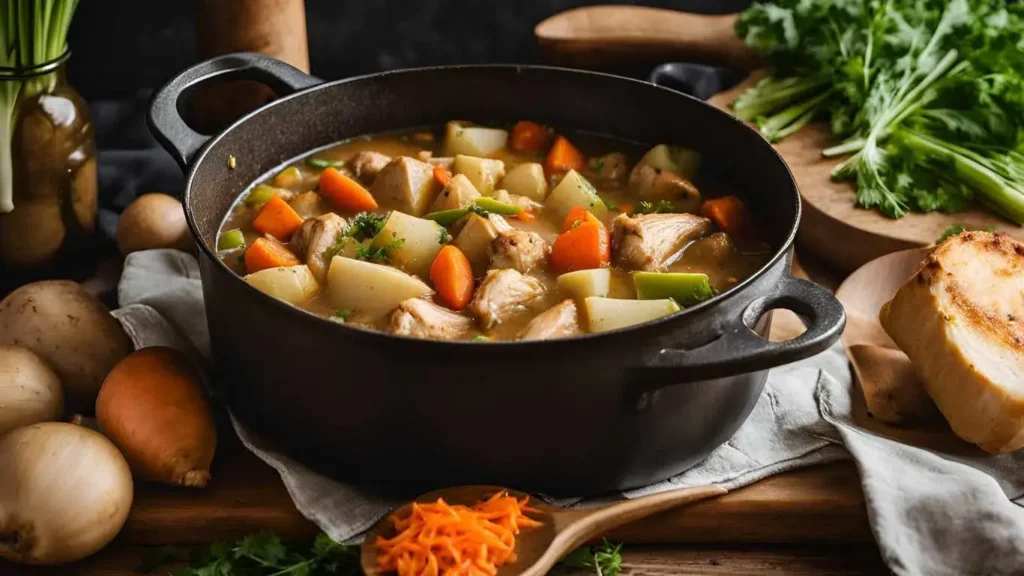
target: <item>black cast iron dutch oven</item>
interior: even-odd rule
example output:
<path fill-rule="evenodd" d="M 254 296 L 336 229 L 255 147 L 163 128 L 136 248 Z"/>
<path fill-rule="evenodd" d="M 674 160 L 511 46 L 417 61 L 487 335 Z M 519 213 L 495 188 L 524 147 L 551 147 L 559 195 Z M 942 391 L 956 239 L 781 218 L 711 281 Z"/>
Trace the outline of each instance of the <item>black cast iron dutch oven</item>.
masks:
<path fill-rule="evenodd" d="M 234 54 L 202 62 L 175 77 L 155 95 L 149 119 L 152 130 L 188 173 L 184 201 L 189 226 L 197 241 L 218 390 L 244 424 L 281 443 L 287 453 L 334 477 L 377 489 L 421 491 L 442 485 L 490 483 L 559 495 L 591 494 L 649 484 L 687 470 L 731 437 L 753 410 L 771 368 L 821 353 L 838 338 L 846 321 L 841 305 L 824 287 L 789 276 L 792 248 L 801 210 L 796 184 L 783 160 L 757 133 L 725 113 L 689 96 L 644 82 L 584 71 L 530 66 L 462 66 L 396 71 L 325 83 L 276 60 L 252 54 Z M 352 136 L 463 119 L 512 122 L 523 118 L 648 143 L 665 142 L 699 149 L 707 166 L 745 197 L 776 250 L 768 264 L 733 289 L 671 317 L 613 332 L 545 342 L 445 342 L 406 338 L 333 323 L 273 299 L 247 285 L 218 260 L 213 249 L 217 229 L 232 203 L 249 184 L 300 154 Z M 209 139 L 190 130 L 179 115 L 179 101 L 200 84 L 229 79 L 261 80 L 283 96 Z M 806 318 L 808 330 L 794 340 L 774 344 L 765 340 L 773 308 L 789 308 Z"/>

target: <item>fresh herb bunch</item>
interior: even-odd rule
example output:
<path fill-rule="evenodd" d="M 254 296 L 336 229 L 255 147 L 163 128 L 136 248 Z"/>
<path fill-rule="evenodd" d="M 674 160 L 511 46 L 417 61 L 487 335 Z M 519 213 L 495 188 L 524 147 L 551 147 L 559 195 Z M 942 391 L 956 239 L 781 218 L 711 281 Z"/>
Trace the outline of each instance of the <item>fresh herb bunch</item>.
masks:
<path fill-rule="evenodd" d="M 0 9 L 0 68 L 21 69 L 36 66 L 58 58 L 67 50 L 66 37 L 78 0 L 4 0 Z M 54 72 L 27 80 L 6 79 L 0 76 L 0 213 L 13 211 L 13 177 L 12 142 L 15 126 L 14 112 L 20 94 L 23 99 L 44 92 L 53 92 L 57 79 Z"/>
<path fill-rule="evenodd" d="M 358 546 L 339 544 L 324 534 L 318 535 L 311 545 L 300 547 L 288 547 L 274 534 L 263 532 L 247 536 L 233 544 L 217 543 L 205 548 L 180 549 L 175 547 L 164 547 L 151 551 L 144 559 L 139 571 L 145 573 L 157 573 L 157 569 L 167 564 L 186 564 L 174 572 L 175 576 L 351 576 L 361 574 Z"/>
<path fill-rule="evenodd" d="M 756 123 L 768 139 L 777 140 L 792 134 L 816 118 L 826 119 L 839 144 L 822 152 L 827 157 L 849 156 L 832 171 L 833 179 L 856 181 L 858 206 L 877 209 L 895 219 L 911 211 L 961 211 L 976 199 L 1016 223 L 1024 221 L 1024 4 L 999 0 L 773 0 L 756 3 L 742 14 L 736 28 L 739 38 L 771 58 L 775 72 L 742 95 L 733 106 L 738 116 Z"/>

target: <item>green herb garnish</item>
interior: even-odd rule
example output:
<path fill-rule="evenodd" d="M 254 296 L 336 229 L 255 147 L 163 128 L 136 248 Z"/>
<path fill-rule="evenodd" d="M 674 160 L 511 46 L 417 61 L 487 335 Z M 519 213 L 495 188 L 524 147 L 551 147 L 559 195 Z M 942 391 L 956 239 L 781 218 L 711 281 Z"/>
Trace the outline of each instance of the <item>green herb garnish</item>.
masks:
<path fill-rule="evenodd" d="M 247 536 L 233 544 L 216 543 L 207 547 L 181 548 L 167 546 L 147 551 L 138 570 L 142 573 L 150 573 L 163 566 L 171 563 L 187 565 L 174 573 L 178 576 L 329 576 L 354 576 L 361 574 L 358 545 L 338 544 L 322 533 L 311 544 L 304 547 L 288 547 L 274 534 L 264 532 Z"/>
<path fill-rule="evenodd" d="M 451 236 L 447 229 L 443 227 L 439 227 L 439 244 L 446 244 L 452 240 Z"/>
<path fill-rule="evenodd" d="M 638 209 L 636 213 L 641 214 L 651 214 L 674 213 L 676 209 L 673 203 L 667 200 L 660 200 L 657 204 L 647 201 L 641 201 L 638 205 Z"/>
<path fill-rule="evenodd" d="M 333 312 L 329 318 L 333 321 L 340 323 L 344 323 L 348 320 L 352 313 L 350 310 L 338 309 Z"/>
<path fill-rule="evenodd" d="M 742 14 L 735 30 L 747 45 L 771 57 L 775 72 L 742 95 L 733 105 L 737 116 L 756 123 L 764 135 L 773 140 L 784 138 L 817 118 L 825 120 L 838 144 L 823 151 L 825 157 L 847 157 L 831 171 L 833 179 L 856 182 L 856 204 L 897 219 L 911 211 L 957 212 L 968 208 L 976 197 L 1001 216 L 1024 224 L 1024 54 L 1019 45 L 1024 23 L 1024 3 L 989 0 L 889 0 L 882 2 L 859 0 L 771 0 L 755 3 Z"/>
<path fill-rule="evenodd" d="M 356 259 L 380 263 L 389 263 L 392 256 L 392 252 L 401 247 L 405 242 L 405 238 L 398 238 L 396 233 L 393 233 L 393 239 L 390 244 L 379 246 L 368 246 L 361 244 L 356 248 Z"/>
<path fill-rule="evenodd" d="M 489 342 L 493 340 L 489 337 L 485 335 L 475 335 L 471 340 L 471 341 L 476 342 Z"/>
<path fill-rule="evenodd" d="M 571 568 L 580 568 L 593 569 L 597 576 L 617 576 L 622 568 L 621 544 L 612 544 L 606 537 L 601 543 L 591 547 L 585 546 L 574 550 L 561 561 L 562 565 Z"/>
<path fill-rule="evenodd" d="M 345 166 L 345 161 L 334 161 L 317 158 L 306 158 L 306 164 L 314 168 L 322 170 L 330 167 L 332 168 L 339 169 Z"/>
<path fill-rule="evenodd" d="M 597 157 L 591 159 L 590 164 L 591 171 L 595 173 L 600 173 L 603 169 L 605 161 L 604 161 L 603 157 Z"/>
<path fill-rule="evenodd" d="M 376 237 L 384 227 L 387 221 L 388 217 L 384 215 L 363 212 L 357 215 L 348 229 L 346 235 L 359 241 Z"/>

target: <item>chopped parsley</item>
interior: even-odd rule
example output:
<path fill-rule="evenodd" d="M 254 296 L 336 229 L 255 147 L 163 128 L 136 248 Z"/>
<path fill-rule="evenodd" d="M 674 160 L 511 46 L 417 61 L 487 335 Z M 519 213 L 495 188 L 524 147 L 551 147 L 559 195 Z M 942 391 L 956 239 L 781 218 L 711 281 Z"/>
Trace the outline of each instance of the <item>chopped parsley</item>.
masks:
<path fill-rule="evenodd" d="M 340 323 L 344 323 L 348 320 L 352 313 L 350 310 L 338 309 L 333 312 L 329 319 L 335 322 Z"/>
<path fill-rule="evenodd" d="M 446 228 L 440 226 L 439 235 L 439 244 L 446 244 L 452 240 L 451 236 Z"/>
<path fill-rule="evenodd" d="M 594 546 L 584 546 L 573 551 L 562 560 L 561 564 L 569 568 L 584 568 L 593 569 L 598 576 L 617 576 L 621 571 L 622 557 L 621 552 L 622 544 L 612 544 L 606 537 L 601 543 Z"/>
<path fill-rule="evenodd" d="M 492 340 L 491 338 L 485 335 L 480 334 L 475 336 L 471 339 L 471 341 L 476 342 L 488 342 Z"/>
<path fill-rule="evenodd" d="M 307 158 L 306 164 L 314 168 L 322 170 L 329 167 L 339 169 L 346 165 L 344 161 L 334 161 L 317 158 Z"/>
<path fill-rule="evenodd" d="M 637 210 L 636 213 L 641 214 L 652 214 L 673 213 L 677 211 L 673 203 L 667 200 L 662 200 L 655 204 L 648 201 L 641 201 Z"/>
<path fill-rule="evenodd" d="M 597 157 L 591 159 L 590 163 L 590 167 L 592 172 L 599 173 L 603 170 L 605 162 L 604 157 Z"/>
<path fill-rule="evenodd" d="M 374 238 L 383 229 L 388 216 L 364 212 L 357 215 L 350 226 L 338 235 L 333 245 L 324 251 L 324 257 L 329 260 L 339 254 L 349 240 L 360 242 Z M 357 251 L 361 249 L 366 250 L 364 246 L 358 246 Z"/>
<path fill-rule="evenodd" d="M 405 238 L 398 238 L 394 232 L 392 235 L 393 240 L 390 244 L 378 246 L 368 246 L 361 244 L 356 247 L 356 258 L 360 260 L 381 263 L 389 263 L 391 259 L 393 251 L 401 247 L 405 242 Z"/>

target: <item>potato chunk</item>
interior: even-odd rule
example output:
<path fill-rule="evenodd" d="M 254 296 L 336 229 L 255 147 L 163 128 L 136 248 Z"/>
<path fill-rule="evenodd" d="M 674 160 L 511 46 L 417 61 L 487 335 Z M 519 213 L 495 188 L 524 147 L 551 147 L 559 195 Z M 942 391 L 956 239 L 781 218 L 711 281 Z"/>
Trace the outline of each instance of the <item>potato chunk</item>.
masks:
<path fill-rule="evenodd" d="M 261 291 L 271 296 L 294 305 L 302 303 L 311 299 L 319 292 L 320 287 L 314 275 L 306 265 L 299 265 L 270 268 L 244 276 L 244 281 Z"/>
<path fill-rule="evenodd" d="M 398 157 L 386 165 L 377 176 L 370 191 L 382 209 L 392 209 L 416 216 L 423 215 L 441 190 L 441 185 L 433 178 L 433 165 L 408 157 Z"/>
<path fill-rule="evenodd" d="M 544 202 L 548 192 L 548 186 L 542 165 L 538 163 L 525 163 L 512 168 L 502 180 L 501 186 L 512 194 L 526 197 L 539 202 Z"/>
<path fill-rule="evenodd" d="M 331 305 L 339 309 L 362 312 L 374 315 L 383 315 L 397 308 L 403 301 L 433 293 L 430 287 L 420 280 L 392 267 L 338 256 L 332 260 L 327 279 L 326 296 Z"/>
<path fill-rule="evenodd" d="M 391 264 L 408 272 L 426 278 L 432 262 L 442 247 L 441 238 L 443 228 L 435 222 L 411 216 L 394 210 L 389 217 L 385 225 L 374 239 L 373 247 L 390 246 Z"/>
<path fill-rule="evenodd" d="M 467 206 L 473 203 L 481 194 L 465 175 L 459 174 L 453 177 L 450 184 L 439 194 L 429 209 L 428 213 L 457 209 Z"/>
<path fill-rule="evenodd" d="M 505 174 L 504 161 L 463 155 L 456 156 L 452 167 L 454 174 L 464 174 L 482 195 L 489 195 L 495 190 L 496 184 Z"/>
<path fill-rule="evenodd" d="M 486 127 L 471 127 L 463 126 L 451 121 L 446 127 L 444 150 L 445 155 L 450 156 L 462 154 L 483 157 L 489 156 L 502 149 L 506 146 L 509 135 L 506 130 Z"/>

